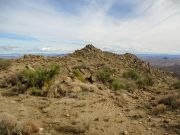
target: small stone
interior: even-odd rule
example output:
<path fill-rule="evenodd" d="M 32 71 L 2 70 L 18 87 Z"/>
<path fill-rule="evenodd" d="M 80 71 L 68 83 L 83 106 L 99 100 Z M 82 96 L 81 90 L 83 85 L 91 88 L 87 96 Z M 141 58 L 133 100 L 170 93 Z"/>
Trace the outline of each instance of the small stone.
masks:
<path fill-rule="evenodd" d="M 43 130 L 45 130 L 43 128 L 39 128 L 39 134 L 43 134 Z"/>
<path fill-rule="evenodd" d="M 120 134 L 124 135 L 128 135 L 128 132 L 126 131 L 124 131 Z"/>
<path fill-rule="evenodd" d="M 105 117 L 103 120 L 106 122 L 110 121 L 109 120 L 109 117 Z"/>
<path fill-rule="evenodd" d="M 10 102 L 14 104 L 17 102 L 13 100 Z"/>
<path fill-rule="evenodd" d="M 43 108 L 42 111 L 44 113 L 48 113 L 50 109 L 48 108 Z"/>
<path fill-rule="evenodd" d="M 148 118 L 147 121 L 150 122 L 153 120 L 150 118 Z"/>
<path fill-rule="evenodd" d="M 164 119 L 163 122 L 165 123 L 169 123 L 171 121 L 168 119 Z"/>
<path fill-rule="evenodd" d="M 99 118 L 95 118 L 94 121 L 99 121 Z"/>
<path fill-rule="evenodd" d="M 156 127 L 156 124 L 154 123 L 150 126 L 152 127 Z"/>
<path fill-rule="evenodd" d="M 65 114 L 66 117 L 70 117 L 70 114 Z"/>

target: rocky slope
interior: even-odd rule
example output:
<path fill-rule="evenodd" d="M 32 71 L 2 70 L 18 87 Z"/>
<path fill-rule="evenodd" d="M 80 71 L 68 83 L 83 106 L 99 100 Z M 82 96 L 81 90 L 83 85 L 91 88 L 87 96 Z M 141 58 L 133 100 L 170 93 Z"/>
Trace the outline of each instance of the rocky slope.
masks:
<path fill-rule="evenodd" d="M 178 80 L 169 74 L 152 67 L 146 62 L 139 60 L 135 55 L 129 54 L 119 55 L 108 52 L 104 52 L 91 45 L 87 45 L 86 47 L 67 56 L 61 57 L 46 57 L 29 55 L 19 59 L 13 60 L 11 65 L 8 69 L 0 71 L 0 86 L 2 87 L 0 90 L 0 134 L 4 135 L 8 134 L 27 135 L 35 134 L 50 135 L 72 135 L 76 134 L 89 135 L 137 135 L 152 135 L 169 134 L 176 135 L 180 134 L 180 116 L 179 112 L 180 98 L 179 87 L 173 87 L 178 84 Z M 27 81 L 27 75 L 25 80 L 22 79 L 21 74 L 23 70 L 28 70 L 28 73 L 37 73 L 41 75 L 42 72 L 36 72 L 40 66 L 45 72 L 44 76 L 54 70 L 44 70 L 44 68 L 51 68 L 51 64 L 56 64 L 60 65 L 60 69 L 50 82 L 41 76 L 44 81 L 42 85 Z"/>

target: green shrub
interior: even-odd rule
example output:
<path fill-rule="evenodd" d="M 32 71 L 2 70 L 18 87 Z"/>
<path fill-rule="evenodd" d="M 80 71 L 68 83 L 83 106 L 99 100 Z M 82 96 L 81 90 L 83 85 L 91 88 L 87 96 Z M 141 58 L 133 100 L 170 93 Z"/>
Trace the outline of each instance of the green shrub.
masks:
<path fill-rule="evenodd" d="M 36 55 L 30 54 L 26 54 L 22 57 L 25 59 L 30 58 L 44 58 L 44 56 L 42 55 L 37 55 L 39 54 Z"/>
<path fill-rule="evenodd" d="M 135 85 L 130 83 L 126 83 L 125 85 L 125 89 L 129 91 L 129 92 L 134 90 L 135 86 Z"/>
<path fill-rule="evenodd" d="M 150 77 L 141 77 L 143 78 L 139 78 L 137 81 L 138 86 L 141 87 L 148 86 L 152 86 L 154 83 L 153 79 Z"/>
<path fill-rule="evenodd" d="M 98 73 L 97 75 L 98 79 L 104 83 L 110 82 L 112 79 L 112 75 L 114 72 L 114 70 L 109 68 L 103 68 L 105 69 L 101 69 Z"/>
<path fill-rule="evenodd" d="M 0 58 L 0 70 L 6 70 L 11 64 L 11 60 L 5 59 Z"/>
<path fill-rule="evenodd" d="M 30 88 L 29 90 L 32 95 L 39 96 L 41 95 L 41 90 L 35 87 Z"/>
<path fill-rule="evenodd" d="M 172 85 L 172 87 L 175 89 L 179 89 L 180 91 L 180 81 L 177 82 Z"/>
<path fill-rule="evenodd" d="M 126 78 L 135 80 L 139 79 L 139 74 L 133 70 L 128 71 L 123 73 L 123 78 Z"/>
<path fill-rule="evenodd" d="M 74 76 L 79 80 L 83 82 L 85 82 L 85 79 L 83 75 L 79 70 L 80 69 L 74 69 L 73 72 Z"/>
<path fill-rule="evenodd" d="M 113 78 L 110 83 L 110 87 L 114 90 L 117 91 L 115 90 L 120 90 L 124 88 L 124 86 L 119 79 Z"/>
<path fill-rule="evenodd" d="M 49 84 L 53 78 L 54 76 L 58 74 L 60 70 L 58 69 L 60 68 L 59 65 L 54 64 L 47 68 L 48 67 L 39 67 L 33 70 L 34 69 L 28 69 L 24 70 L 21 74 L 22 78 L 22 82 L 26 84 L 29 87 L 34 87 L 41 88 L 43 87 L 45 83 Z"/>

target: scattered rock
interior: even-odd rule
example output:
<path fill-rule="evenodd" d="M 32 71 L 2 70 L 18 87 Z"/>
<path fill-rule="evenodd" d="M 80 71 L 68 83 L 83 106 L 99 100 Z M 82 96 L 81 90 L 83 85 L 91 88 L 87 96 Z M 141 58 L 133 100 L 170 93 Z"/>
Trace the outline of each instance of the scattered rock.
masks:
<path fill-rule="evenodd" d="M 165 123 L 169 123 L 170 121 L 170 119 L 164 119 L 163 122 Z"/>
<path fill-rule="evenodd" d="M 126 131 L 124 131 L 120 134 L 123 135 L 128 135 L 128 132 Z"/>
<path fill-rule="evenodd" d="M 61 131 L 75 134 L 85 133 L 87 129 L 88 130 L 89 129 L 89 125 L 88 125 L 84 123 L 79 123 L 77 124 L 73 125 L 75 124 L 71 125 L 73 124 L 62 124 L 56 125 L 56 130 L 58 131 L 60 131 L 63 132 Z"/>
<path fill-rule="evenodd" d="M 106 122 L 108 122 L 110 118 L 106 116 L 102 119 Z"/>
<path fill-rule="evenodd" d="M 99 118 L 95 118 L 94 121 L 99 121 Z"/>

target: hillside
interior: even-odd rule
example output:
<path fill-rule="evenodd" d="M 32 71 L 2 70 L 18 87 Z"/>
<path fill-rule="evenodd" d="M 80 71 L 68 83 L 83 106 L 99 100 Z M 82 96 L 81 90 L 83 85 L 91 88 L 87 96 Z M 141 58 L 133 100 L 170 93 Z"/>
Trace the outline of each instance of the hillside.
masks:
<path fill-rule="evenodd" d="M 170 74 L 153 67 L 148 63 L 141 60 L 132 54 L 117 55 L 109 52 L 105 52 L 96 48 L 92 45 L 87 45 L 86 47 L 66 56 L 60 57 L 47 57 L 30 55 L 26 55 L 22 58 L 10 60 L 8 64 L 4 65 L 0 71 L 0 129 L 0 134 L 5 135 L 75 135 L 73 134 L 92 135 L 152 135 L 171 134 L 176 135 L 180 135 L 180 115 L 179 111 L 180 101 L 180 82 Z"/>

